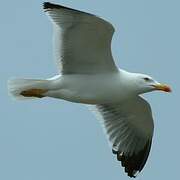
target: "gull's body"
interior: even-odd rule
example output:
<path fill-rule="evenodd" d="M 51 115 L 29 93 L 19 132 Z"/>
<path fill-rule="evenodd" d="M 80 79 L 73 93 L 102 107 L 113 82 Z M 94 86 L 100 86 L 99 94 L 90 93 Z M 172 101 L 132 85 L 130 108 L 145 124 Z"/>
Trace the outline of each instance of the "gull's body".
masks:
<path fill-rule="evenodd" d="M 131 73 L 116 67 L 111 52 L 111 42 L 114 31 L 113 26 L 108 22 L 91 14 L 83 12 L 47 2 L 44 5 L 44 9 L 53 23 L 54 35 L 53 41 L 54 41 L 55 58 L 59 69 L 59 75 L 49 79 L 44 80 L 24 79 L 15 79 L 9 81 L 9 92 L 16 98 L 28 99 L 35 98 L 52 97 L 62 99 L 73 102 L 94 105 L 98 115 L 101 119 L 114 153 L 125 168 L 125 172 L 131 177 L 135 177 L 137 173 L 143 169 L 150 151 L 154 127 L 151 109 L 149 103 L 140 96 L 141 94 L 155 90 L 162 90 L 167 92 L 171 91 L 169 87 L 161 84 L 154 80 L 149 76 L 137 73 Z"/>
<path fill-rule="evenodd" d="M 128 80 L 132 81 L 131 85 L 132 87 L 135 83 L 131 77 L 134 74 L 126 72 L 127 71 L 121 70 L 120 71 L 112 73 L 105 74 L 85 75 L 87 74 L 79 75 L 81 74 L 72 75 L 68 75 L 56 76 L 52 79 L 50 79 L 52 82 L 51 88 L 45 95 L 49 97 L 53 97 L 67 100 L 73 102 L 89 104 L 97 104 L 118 103 L 132 96 L 132 97 L 137 94 L 130 87 L 129 82 Z"/>

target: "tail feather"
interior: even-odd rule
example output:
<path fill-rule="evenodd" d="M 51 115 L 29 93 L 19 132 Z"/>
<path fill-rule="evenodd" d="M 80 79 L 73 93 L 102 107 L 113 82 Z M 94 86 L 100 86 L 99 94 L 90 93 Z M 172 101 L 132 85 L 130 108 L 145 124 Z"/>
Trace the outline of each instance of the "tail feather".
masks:
<path fill-rule="evenodd" d="M 45 89 L 46 91 L 48 87 L 47 84 L 48 80 L 43 80 L 27 79 L 10 79 L 8 82 L 8 89 L 9 95 L 13 96 L 16 99 L 24 100 L 27 99 L 33 99 L 38 97 L 38 96 L 31 96 L 27 94 L 27 96 L 25 96 L 25 92 L 27 93 L 28 91 L 37 93 L 38 92 L 45 92 Z M 42 96 L 38 95 L 40 96 L 39 97 L 44 97 Z"/>

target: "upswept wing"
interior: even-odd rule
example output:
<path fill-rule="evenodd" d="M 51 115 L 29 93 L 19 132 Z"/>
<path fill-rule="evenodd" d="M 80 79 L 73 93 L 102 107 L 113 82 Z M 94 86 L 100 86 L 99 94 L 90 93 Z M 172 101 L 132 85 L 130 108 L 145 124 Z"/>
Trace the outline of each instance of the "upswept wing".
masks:
<path fill-rule="evenodd" d="M 113 153 L 117 155 L 117 159 L 121 162 L 122 166 L 125 167 L 125 172 L 131 177 L 135 177 L 137 173 L 142 170 L 147 160 L 150 151 L 153 133 L 153 128 L 154 128 L 152 115 L 150 105 L 143 98 L 138 96 L 137 98 L 128 101 L 120 104 L 110 105 L 96 105 L 97 112 L 101 117 L 104 128 L 109 140 L 112 145 L 112 149 Z"/>
<path fill-rule="evenodd" d="M 57 62 L 58 68 L 61 69 L 60 73 L 67 74 L 82 74 L 105 73 L 112 72 L 117 70 L 116 66 L 113 60 L 111 52 L 111 42 L 114 31 L 114 29 L 112 25 L 106 21 L 91 14 L 83 12 L 66 7 L 59 5 L 53 4 L 45 1 L 44 6 L 44 11 L 48 14 L 53 23 L 54 31 L 54 36 L 53 40 L 54 42 L 55 58 Z"/>

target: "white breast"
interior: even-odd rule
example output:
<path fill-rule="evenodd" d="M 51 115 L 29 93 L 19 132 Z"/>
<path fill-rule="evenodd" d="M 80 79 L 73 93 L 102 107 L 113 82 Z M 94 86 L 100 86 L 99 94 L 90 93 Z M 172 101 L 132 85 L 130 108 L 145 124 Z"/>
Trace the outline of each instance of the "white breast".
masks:
<path fill-rule="evenodd" d="M 126 81 L 122 80 L 122 75 L 119 73 L 111 73 L 110 74 L 106 74 L 84 75 L 64 75 L 54 80 L 54 84 L 56 85 L 56 88 L 51 91 L 49 91 L 47 95 L 51 97 L 59 98 L 67 100 L 73 102 L 83 103 L 90 104 L 99 104 L 110 103 L 119 102 L 127 98 L 128 97 L 129 98 L 130 91 L 129 90 L 129 85 L 127 89 Z"/>

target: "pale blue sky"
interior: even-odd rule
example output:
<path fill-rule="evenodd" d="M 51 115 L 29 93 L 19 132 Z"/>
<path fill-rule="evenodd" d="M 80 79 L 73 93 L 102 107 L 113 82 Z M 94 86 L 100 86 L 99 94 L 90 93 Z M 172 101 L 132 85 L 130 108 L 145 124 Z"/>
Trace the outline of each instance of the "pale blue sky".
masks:
<path fill-rule="evenodd" d="M 85 106 L 54 99 L 48 99 L 21 102 L 12 100 L 7 94 L 7 88 L 6 83 L 8 78 L 13 77 L 45 78 L 53 76 L 57 72 L 52 57 L 52 48 L 51 44 L 52 34 L 52 28 L 47 16 L 43 13 L 41 5 L 43 1 L 39 0 L 20 0 L 12 1 L 9 0 L 5 1 L 1 1 L 0 12 L 0 54 L 1 64 L 0 68 L 1 76 L 1 85 L 0 89 L 1 99 L 0 144 L 0 179 L 5 180 L 48 180 L 71 179 L 84 179 L 88 180 L 97 179 L 109 180 L 110 179 L 116 180 L 120 179 L 129 180 L 120 164 L 112 154 L 100 125 L 98 122 Z M 155 123 L 155 131 L 153 144 L 150 156 L 144 169 L 137 179 L 141 180 L 164 179 L 179 179 L 179 159 L 180 145 L 179 140 L 180 134 L 179 129 L 180 125 L 179 118 L 180 82 L 179 84 L 180 68 L 180 13 L 179 9 L 180 5 L 180 0 L 153 0 L 149 1 L 139 0 L 113 0 L 109 1 L 103 0 L 92 0 L 88 1 L 80 0 L 56 0 L 55 2 L 85 11 L 96 14 L 110 21 L 116 27 L 116 33 L 113 39 L 113 53 L 118 65 L 130 71 L 141 72 L 145 72 L 154 77 L 158 80 L 170 84 L 173 89 L 173 93 L 169 94 L 154 92 L 146 96 L 151 104 L 153 111 Z"/>

